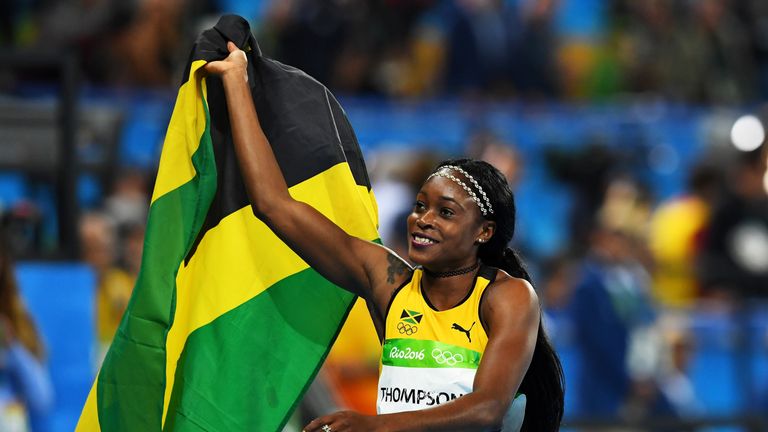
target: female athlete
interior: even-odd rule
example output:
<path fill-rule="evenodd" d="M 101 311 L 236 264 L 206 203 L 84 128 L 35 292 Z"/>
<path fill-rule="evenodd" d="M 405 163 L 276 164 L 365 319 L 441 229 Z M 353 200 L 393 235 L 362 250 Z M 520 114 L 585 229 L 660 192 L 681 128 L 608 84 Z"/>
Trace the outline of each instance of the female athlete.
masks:
<path fill-rule="evenodd" d="M 378 416 L 369 416 L 347 411 L 320 417 L 305 426 L 305 432 L 390 431 L 518 430 L 542 432 L 558 431 L 563 409 L 563 378 L 560 364 L 542 329 L 539 300 L 515 252 L 506 247 L 514 234 L 515 212 L 513 197 L 504 177 L 488 163 L 466 160 L 442 163 L 421 187 L 408 220 L 409 259 L 419 266 L 414 269 L 387 248 L 349 235 L 309 205 L 293 200 L 258 119 L 247 81 L 245 53 L 230 42 L 228 58 L 207 64 L 206 71 L 222 77 L 235 148 L 254 214 L 310 265 L 333 283 L 366 299 L 373 306 L 371 315 L 384 346 L 378 396 Z"/>

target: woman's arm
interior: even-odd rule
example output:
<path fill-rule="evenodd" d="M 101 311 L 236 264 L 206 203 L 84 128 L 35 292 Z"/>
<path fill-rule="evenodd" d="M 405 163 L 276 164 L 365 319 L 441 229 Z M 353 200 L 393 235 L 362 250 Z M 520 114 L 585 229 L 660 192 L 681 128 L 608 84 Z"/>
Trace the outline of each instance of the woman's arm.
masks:
<path fill-rule="evenodd" d="M 6 355 L 6 367 L 13 378 L 12 383 L 20 398 L 31 415 L 40 416 L 49 412 L 53 404 L 53 392 L 49 377 L 44 365 L 17 341 L 8 344 Z"/>
<path fill-rule="evenodd" d="M 53 390 L 47 370 L 40 360 L 25 348 L 15 335 L 9 318 L 0 314 L 0 353 L 4 354 L 4 366 L 11 378 L 10 382 L 15 394 L 24 404 L 30 415 L 30 420 L 35 420 L 46 415 L 53 406 Z"/>
<path fill-rule="evenodd" d="M 341 412 L 318 418 L 305 427 L 305 432 L 323 432 L 323 425 L 329 425 L 333 432 L 362 431 L 482 431 L 498 429 L 530 364 L 535 346 L 540 316 L 538 299 L 531 285 L 521 279 L 511 278 L 497 282 L 489 287 L 482 306 L 482 312 L 489 327 L 489 340 L 476 375 L 472 392 L 450 402 L 431 409 L 375 416 L 365 416 L 351 412 Z"/>
<path fill-rule="evenodd" d="M 365 298 L 373 299 L 379 307 L 386 306 L 391 292 L 403 279 L 406 265 L 401 259 L 392 260 L 393 253 L 387 249 L 375 244 L 349 235 L 319 212 L 307 204 L 294 200 L 289 194 L 285 180 L 259 122 L 247 81 L 247 61 L 246 54 L 229 41 L 228 46 L 230 54 L 225 60 L 212 62 L 205 67 L 207 71 L 221 76 L 225 92 L 236 153 L 254 214 L 267 224 L 275 233 L 312 267 L 332 282 Z M 396 273 L 400 273 L 391 284 L 386 283 L 390 272 L 393 262 Z M 373 286 L 380 287 L 374 292 Z"/>

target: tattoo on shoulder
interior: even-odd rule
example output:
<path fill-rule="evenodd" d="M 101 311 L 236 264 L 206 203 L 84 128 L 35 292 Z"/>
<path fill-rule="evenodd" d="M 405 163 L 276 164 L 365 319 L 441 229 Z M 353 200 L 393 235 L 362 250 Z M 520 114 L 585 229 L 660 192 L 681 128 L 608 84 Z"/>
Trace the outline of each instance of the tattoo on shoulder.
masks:
<path fill-rule="evenodd" d="M 399 276 L 404 274 L 409 271 L 409 267 L 399 258 L 395 255 L 391 254 L 387 254 L 387 259 L 389 264 L 387 270 L 387 281 L 390 285 L 395 283 L 395 275 Z"/>

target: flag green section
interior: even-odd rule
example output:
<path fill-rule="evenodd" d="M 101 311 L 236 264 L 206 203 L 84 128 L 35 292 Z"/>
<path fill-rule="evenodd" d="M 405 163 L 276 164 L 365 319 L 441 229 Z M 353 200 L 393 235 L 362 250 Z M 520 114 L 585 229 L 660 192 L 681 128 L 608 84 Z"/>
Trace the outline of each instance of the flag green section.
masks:
<path fill-rule="evenodd" d="M 347 314 L 353 295 L 335 287 L 311 269 L 306 269 L 278 282 L 259 295 L 219 317 L 207 325 L 196 330 L 188 337 L 176 371 L 176 378 L 165 426 L 165 430 L 184 431 L 240 430 L 267 431 L 279 430 L 308 383 L 307 376 L 313 376 L 327 353 L 329 341 L 334 339 L 339 329 L 339 323 Z M 261 343 L 254 343 L 254 335 L 258 335 Z M 214 363 L 216 367 L 200 367 Z"/>
<path fill-rule="evenodd" d="M 91 392 L 78 425 L 78 430 L 130 431 L 145 430 L 159 430 L 162 423 L 163 399 L 166 377 L 166 338 L 174 316 L 176 275 L 183 260 L 201 227 L 211 201 L 216 192 L 217 174 L 209 130 L 209 115 L 205 101 L 205 84 L 197 70 L 206 62 L 194 62 L 191 67 L 190 80 L 181 87 L 163 149 L 163 160 L 170 154 L 175 166 L 161 165 L 147 224 L 141 270 L 129 304 Z M 196 145 L 190 144 L 191 137 L 197 137 Z M 165 186 L 168 190 L 157 192 Z"/>
<path fill-rule="evenodd" d="M 175 298 L 175 277 L 179 266 L 201 226 L 209 204 L 216 190 L 216 172 L 208 134 L 204 134 L 198 150 L 192 159 L 198 174 L 189 182 L 159 198 L 152 206 L 148 222 L 142 267 L 131 301 L 99 374 L 97 387 L 99 420 L 102 430 L 108 431 L 117 430 L 157 430 L 161 423 L 166 371 L 166 336 L 172 321 Z M 140 417 L 134 413 L 144 413 Z"/>

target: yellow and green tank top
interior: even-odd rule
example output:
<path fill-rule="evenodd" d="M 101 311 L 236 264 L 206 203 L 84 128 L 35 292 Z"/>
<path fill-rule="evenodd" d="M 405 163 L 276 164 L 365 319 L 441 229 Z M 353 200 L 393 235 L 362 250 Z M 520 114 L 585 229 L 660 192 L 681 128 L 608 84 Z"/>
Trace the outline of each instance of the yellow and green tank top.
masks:
<path fill-rule="evenodd" d="M 495 280 L 498 269 L 482 265 L 470 290 L 464 299 L 452 308 L 440 311 L 433 306 L 421 289 L 422 269 L 415 269 L 412 278 L 394 293 L 385 316 L 385 327 L 377 403 L 377 413 L 383 414 L 426 409 L 451 401 L 472 391 L 475 375 L 488 341 L 488 336 L 480 320 L 480 306 L 485 289 Z M 518 431 L 523 421 L 526 400 L 524 395 L 519 395 L 511 405 L 503 422 L 503 431 Z"/>
<path fill-rule="evenodd" d="M 451 309 L 440 311 L 433 307 L 421 289 L 422 270 L 418 268 L 414 271 L 411 280 L 395 292 L 387 310 L 377 408 L 380 414 L 429 408 L 454 399 L 472 391 L 474 376 L 489 338 L 479 318 L 480 302 L 485 289 L 495 279 L 496 269 L 483 266 L 476 277 L 473 286 L 464 299 Z"/>

